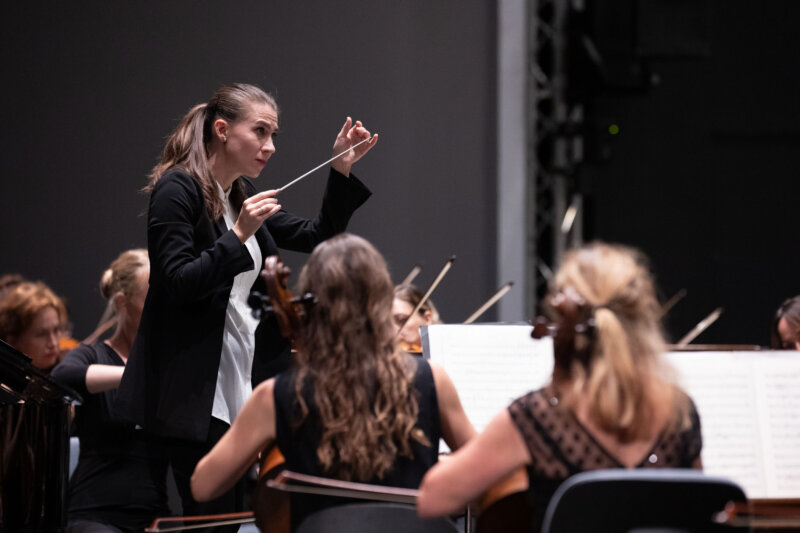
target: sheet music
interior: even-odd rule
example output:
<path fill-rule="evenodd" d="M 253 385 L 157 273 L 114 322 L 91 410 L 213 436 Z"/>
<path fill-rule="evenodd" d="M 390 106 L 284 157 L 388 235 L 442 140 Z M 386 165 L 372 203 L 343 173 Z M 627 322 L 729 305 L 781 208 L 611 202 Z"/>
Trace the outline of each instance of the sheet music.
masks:
<path fill-rule="evenodd" d="M 702 461 L 705 473 L 731 478 L 742 486 L 749 498 L 800 498 L 800 355 L 796 352 L 748 351 L 668 352 L 664 357 L 675 370 L 677 381 L 693 399 L 700 415 L 703 437 Z M 424 354 L 444 366 L 455 384 L 467 415 L 477 430 L 481 431 L 496 413 L 507 407 L 512 400 L 549 382 L 553 366 L 552 340 L 531 340 L 529 325 L 435 325 L 422 327 Z"/>
<path fill-rule="evenodd" d="M 702 456 L 704 472 L 731 478 L 742 486 L 749 498 L 767 498 L 798 497 L 800 493 L 800 356 L 785 352 L 673 352 L 665 355 L 678 373 L 678 382 L 694 400 L 700 415 L 704 442 Z"/>
<path fill-rule="evenodd" d="M 764 414 L 761 431 L 765 442 L 764 447 L 772 452 L 767 457 L 767 469 L 772 474 L 768 488 L 769 497 L 797 497 L 800 493 L 800 363 L 798 355 L 793 355 L 782 353 L 763 361 L 759 374 L 764 395 L 761 409 Z"/>
<path fill-rule="evenodd" d="M 479 433 L 497 413 L 508 406 L 512 400 L 549 382 L 553 367 L 553 355 L 552 338 L 537 340 L 530 337 L 532 327 L 528 325 L 478 325 L 434 325 L 422 327 L 423 347 L 424 354 L 444 367 L 454 383 L 466 413 Z"/>

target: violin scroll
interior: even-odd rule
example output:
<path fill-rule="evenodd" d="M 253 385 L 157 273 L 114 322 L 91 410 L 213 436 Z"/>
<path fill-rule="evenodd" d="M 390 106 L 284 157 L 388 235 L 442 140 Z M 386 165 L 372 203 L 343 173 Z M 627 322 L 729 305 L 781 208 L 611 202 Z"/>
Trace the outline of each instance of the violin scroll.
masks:
<path fill-rule="evenodd" d="M 289 339 L 295 339 L 304 326 L 306 319 L 306 307 L 316 302 L 316 298 L 310 292 L 296 298 L 287 287 L 291 269 L 283 263 L 277 255 L 266 257 L 263 270 L 260 275 L 264 279 L 267 289 L 267 296 L 254 291 L 248 298 L 248 303 L 253 309 L 254 315 L 260 319 L 266 316 L 274 316 L 278 323 L 282 336 Z"/>
<path fill-rule="evenodd" d="M 553 337 L 555 359 L 557 364 L 566 364 L 576 359 L 585 365 L 589 362 L 593 350 L 596 330 L 596 323 L 594 319 L 594 308 L 576 291 L 570 287 L 566 287 L 548 299 L 548 305 L 555 317 L 554 322 L 543 316 L 538 317 L 532 321 L 533 328 L 531 332 L 531 337 L 538 339 L 548 336 Z"/>

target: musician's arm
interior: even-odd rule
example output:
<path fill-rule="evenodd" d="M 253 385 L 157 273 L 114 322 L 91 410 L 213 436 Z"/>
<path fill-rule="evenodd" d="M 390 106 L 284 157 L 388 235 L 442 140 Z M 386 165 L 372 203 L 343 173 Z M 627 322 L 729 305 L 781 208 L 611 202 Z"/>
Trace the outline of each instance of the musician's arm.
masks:
<path fill-rule="evenodd" d="M 273 393 L 274 379 L 262 383 L 255 389 L 230 428 L 213 448 L 198 464 L 191 479 L 192 496 L 198 501 L 206 501 L 216 498 L 235 485 L 256 460 L 259 452 L 275 438 L 275 414 Z"/>
<path fill-rule="evenodd" d="M 507 409 L 495 416 L 483 432 L 471 440 L 462 448 L 430 469 L 423 479 L 418 500 L 418 514 L 423 517 L 440 516 L 454 513 L 462 509 L 466 504 L 485 492 L 488 488 L 530 462 L 530 455 L 521 435 L 513 423 Z"/>

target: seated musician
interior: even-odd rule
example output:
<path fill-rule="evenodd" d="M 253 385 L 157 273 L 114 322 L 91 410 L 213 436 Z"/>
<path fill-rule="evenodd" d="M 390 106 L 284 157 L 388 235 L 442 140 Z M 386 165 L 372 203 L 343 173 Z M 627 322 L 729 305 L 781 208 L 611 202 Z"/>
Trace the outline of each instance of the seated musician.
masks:
<path fill-rule="evenodd" d="M 555 339 L 555 364 L 550 384 L 514 400 L 508 408 L 496 415 L 484 431 L 451 457 L 432 468 L 424 478 L 418 502 L 418 513 L 425 517 L 449 514 L 472 500 L 494 482 L 523 466 L 529 471 L 532 531 L 539 531 L 547 505 L 557 487 L 570 475 L 587 470 L 615 468 L 701 468 L 701 438 L 699 418 L 691 399 L 676 386 L 667 381 L 659 356 L 664 346 L 653 282 L 641 256 L 633 250 L 614 245 L 594 244 L 569 253 L 556 278 L 556 291 L 549 300 L 559 315 L 560 330 Z M 568 326 L 561 310 L 567 300 L 583 307 L 590 333 L 573 335 L 580 328 Z"/>
<path fill-rule="evenodd" d="M 168 514 L 166 487 L 167 461 L 157 446 L 131 423 L 122 421 L 113 414 L 112 406 L 139 323 L 147 290 L 150 265 L 146 249 L 134 249 L 122 253 L 103 274 L 100 284 L 101 292 L 115 318 L 116 327 L 109 339 L 90 345 L 82 345 L 68 353 L 52 374 L 55 380 L 79 392 L 84 402 L 76 407 L 75 426 L 80 442 L 80 457 L 76 468 L 70 480 L 67 533 L 106 531 L 114 532 L 141 531 L 151 523 L 154 518 Z"/>
<path fill-rule="evenodd" d="M 413 317 L 409 317 L 425 295 L 414 284 L 402 284 L 395 287 L 392 308 L 393 317 L 396 327 L 398 341 L 405 350 L 414 353 L 421 353 L 420 326 L 441 323 L 438 311 L 431 300 L 427 299 Z"/>
<path fill-rule="evenodd" d="M 21 281 L 5 289 L 0 300 L 0 338 L 32 359 L 33 366 L 49 373 L 58 361 L 60 356 L 59 345 L 68 321 L 67 310 L 63 300 L 42 282 Z"/>
<path fill-rule="evenodd" d="M 259 385 L 222 439 L 198 464 L 191 480 L 192 495 L 201 502 L 222 494 L 244 474 L 267 444 L 276 441 L 288 470 L 335 479 L 417 489 L 424 473 L 437 461 L 440 436 L 454 449 L 461 447 L 475 433 L 464 412 L 453 383 L 441 367 L 401 351 L 396 344 L 391 311 L 393 288 L 386 264 L 379 252 L 368 241 L 350 234 L 341 234 L 318 245 L 299 276 L 300 291 L 313 293 L 317 301 L 308 307 L 304 329 L 294 338 L 298 354 L 291 369 Z M 291 526 L 293 530 L 307 514 L 331 503 L 291 494 Z"/>
<path fill-rule="evenodd" d="M 777 311 L 772 327 L 771 344 L 771 349 L 800 350 L 800 296 L 796 296 L 783 302 Z"/>

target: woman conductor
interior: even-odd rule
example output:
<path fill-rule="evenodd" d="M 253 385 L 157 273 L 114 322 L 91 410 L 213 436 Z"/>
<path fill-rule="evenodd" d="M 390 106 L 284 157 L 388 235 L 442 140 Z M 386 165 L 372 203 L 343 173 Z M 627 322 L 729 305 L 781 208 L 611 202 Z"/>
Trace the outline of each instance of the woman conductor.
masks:
<path fill-rule="evenodd" d="M 151 263 L 150 284 L 137 336 L 119 388 L 117 405 L 119 413 L 162 439 L 167 449 L 185 514 L 205 514 L 236 511 L 242 507 L 244 487 L 242 482 L 215 501 L 199 505 L 191 496 L 189 480 L 196 463 L 216 443 L 234 419 L 255 385 L 288 366 L 289 348 L 272 321 L 256 322 L 246 303 L 249 292 L 263 285 L 258 275 L 264 257 L 278 253 L 279 248 L 309 253 L 318 243 L 344 230 L 352 214 L 371 194 L 350 172 L 350 167 L 377 143 L 377 135 L 355 148 L 356 144 L 371 137 L 361 123 L 347 119 L 334 143 L 334 154 L 353 148 L 332 163 L 321 209 L 315 219 L 300 218 L 281 209 L 275 189 L 258 193 L 249 178 L 256 178 L 276 149 L 273 140 L 278 128 L 278 106 L 270 95 L 253 85 L 237 84 L 221 87 L 207 103 L 193 107 L 167 141 L 160 161 L 149 176 L 148 247 Z"/>

